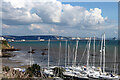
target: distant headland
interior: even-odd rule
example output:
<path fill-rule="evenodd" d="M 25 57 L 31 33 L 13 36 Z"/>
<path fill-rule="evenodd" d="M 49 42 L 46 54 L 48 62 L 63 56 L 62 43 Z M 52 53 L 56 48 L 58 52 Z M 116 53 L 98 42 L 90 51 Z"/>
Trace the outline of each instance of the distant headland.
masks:
<path fill-rule="evenodd" d="M 10 42 L 19 41 L 45 41 L 49 40 L 49 39 L 54 41 L 63 40 L 89 40 L 90 37 L 67 37 L 63 36 L 51 35 L 35 35 L 21 36 L 17 36 L 9 35 L 5 35 L 1 37 L 5 38 L 4 39 Z M 114 36 L 114 38 L 105 39 L 108 40 L 117 40 Z M 96 40 L 101 40 L 101 38 L 96 37 Z M 90 38 L 93 40 L 93 37 Z"/>

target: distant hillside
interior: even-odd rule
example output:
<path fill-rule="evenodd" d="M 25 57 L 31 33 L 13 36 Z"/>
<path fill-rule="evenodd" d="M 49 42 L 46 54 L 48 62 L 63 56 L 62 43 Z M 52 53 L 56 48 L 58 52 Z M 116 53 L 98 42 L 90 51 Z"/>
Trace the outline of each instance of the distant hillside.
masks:
<path fill-rule="evenodd" d="M 56 36 L 53 36 L 44 35 L 40 36 L 3 36 L 6 40 L 10 39 L 19 40 L 24 40 L 22 39 L 27 40 L 35 40 L 42 39 L 49 40 L 49 39 L 53 40 L 57 40 Z"/>
<path fill-rule="evenodd" d="M 7 35 L 2 36 L 7 40 L 9 39 L 14 40 L 41 40 L 39 39 L 50 40 L 48 39 L 53 40 L 59 40 L 57 39 L 62 40 L 67 40 L 65 39 L 70 40 L 76 40 L 74 39 L 83 40 L 87 40 L 90 38 L 88 37 L 66 37 L 62 36 L 50 35 L 35 35 L 23 36 L 19 36 Z M 106 40 L 116 40 L 116 38 L 106 38 Z M 96 37 L 96 40 L 101 40 L 101 38 Z M 91 37 L 93 41 L 94 38 L 95 37 Z"/>
<path fill-rule="evenodd" d="M 25 36 L 15 36 L 5 35 L 7 36 L 3 36 L 6 40 L 10 39 L 19 40 L 41 40 L 39 39 L 50 40 L 48 39 L 53 40 L 57 40 L 57 38 L 61 38 L 62 37 L 63 39 L 67 39 L 67 37 L 57 36 L 51 35 L 39 35 Z"/>

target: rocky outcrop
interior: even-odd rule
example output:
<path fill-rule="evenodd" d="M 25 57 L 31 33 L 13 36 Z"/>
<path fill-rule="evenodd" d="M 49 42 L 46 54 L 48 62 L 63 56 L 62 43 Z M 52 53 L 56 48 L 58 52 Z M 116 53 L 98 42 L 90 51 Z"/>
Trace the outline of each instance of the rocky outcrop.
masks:
<path fill-rule="evenodd" d="M 6 40 L 2 40 L 1 42 L 0 40 L 1 45 L 1 49 L 9 49 L 14 48 L 10 46 Z"/>
<path fill-rule="evenodd" d="M 4 40 L 1 40 L 0 43 L 0 56 L 4 57 L 8 57 L 15 56 L 7 52 L 13 51 L 17 51 L 21 49 L 16 49 L 13 47 L 9 45 L 8 41 Z"/>

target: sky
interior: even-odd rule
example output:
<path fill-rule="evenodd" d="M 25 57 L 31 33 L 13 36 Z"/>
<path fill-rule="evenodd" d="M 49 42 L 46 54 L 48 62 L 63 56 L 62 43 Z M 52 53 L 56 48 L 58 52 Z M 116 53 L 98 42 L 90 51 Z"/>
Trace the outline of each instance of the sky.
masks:
<path fill-rule="evenodd" d="M 101 36 L 105 31 L 107 39 L 108 38 L 117 37 L 118 33 L 118 6 L 117 2 L 74 2 L 71 0 L 70 2 L 51 0 L 44 0 L 44 2 L 34 2 L 31 0 L 20 0 L 22 1 L 16 0 L 3 0 L 2 7 L 0 14 L 2 13 L 2 34 L 5 35 L 57 35 L 61 36 L 78 37 L 93 37 L 94 35 L 98 37 L 102 37 Z"/>
<path fill-rule="evenodd" d="M 120 1 L 120 0 L 57 0 L 63 2 L 67 2 L 71 1 L 72 2 L 116 2 Z"/>

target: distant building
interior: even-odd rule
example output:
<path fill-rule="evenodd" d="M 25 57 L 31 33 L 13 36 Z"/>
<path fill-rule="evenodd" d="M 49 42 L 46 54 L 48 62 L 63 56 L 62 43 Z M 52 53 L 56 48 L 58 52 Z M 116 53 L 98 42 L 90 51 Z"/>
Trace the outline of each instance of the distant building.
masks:
<path fill-rule="evenodd" d="M 73 37 L 72 36 L 72 40 L 75 40 L 77 38 Z"/>
<path fill-rule="evenodd" d="M 61 37 L 61 41 L 62 40 L 65 38 Z"/>
<path fill-rule="evenodd" d="M 0 40 L 7 40 L 3 37 L 0 37 Z"/>
<path fill-rule="evenodd" d="M 40 39 L 40 41 L 46 41 L 44 39 Z"/>
<path fill-rule="evenodd" d="M 39 36 L 38 39 L 40 41 L 45 41 L 45 40 L 40 38 Z"/>
<path fill-rule="evenodd" d="M 26 40 L 24 39 L 20 40 L 24 42 Z"/>
<path fill-rule="evenodd" d="M 60 40 L 59 36 L 58 38 L 57 36 L 57 40 Z"/>
<path fill-rule="evenodd" d="M 9 42 L 14 42 L 14 39 L 8 39 Z"/>
<path fill-rule="evenodd" d="M 85 40 L 89 40 L 91 38 L 86 37 Z"/>
<path fill-rule="evenodd" d="M 78 40 L 80 40 L 80 37 L 75 38 Z"/>

